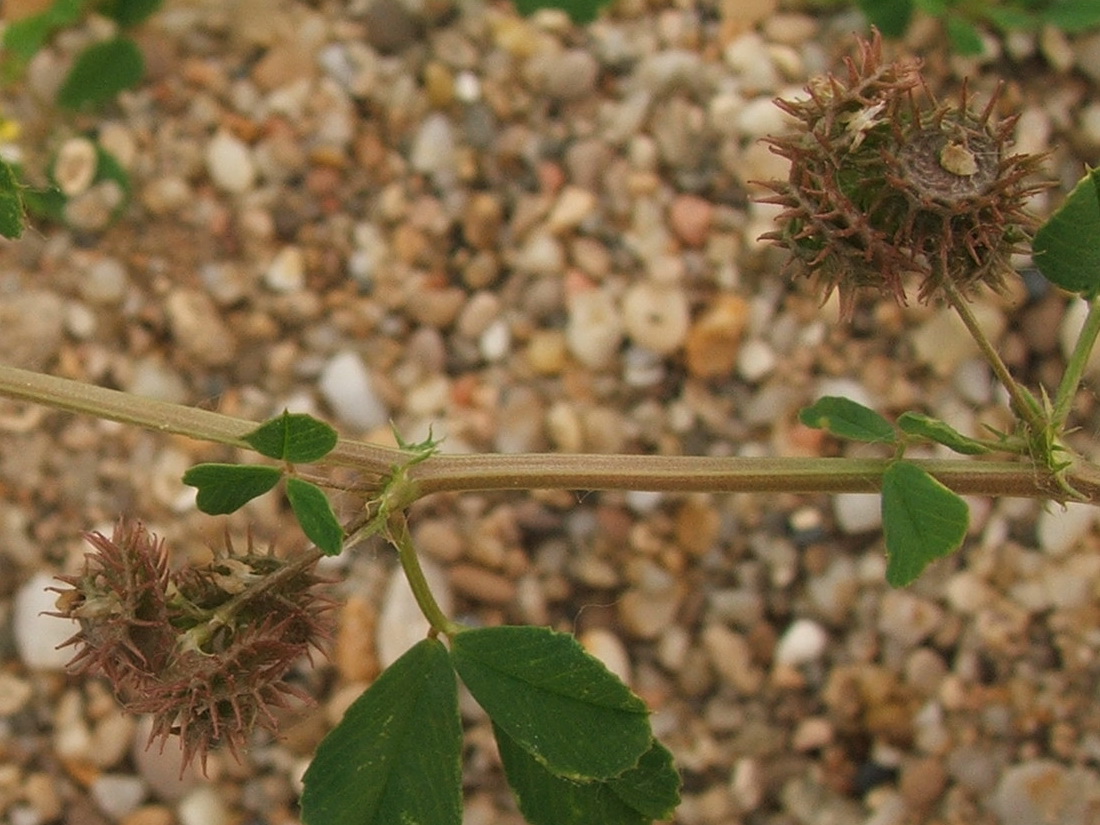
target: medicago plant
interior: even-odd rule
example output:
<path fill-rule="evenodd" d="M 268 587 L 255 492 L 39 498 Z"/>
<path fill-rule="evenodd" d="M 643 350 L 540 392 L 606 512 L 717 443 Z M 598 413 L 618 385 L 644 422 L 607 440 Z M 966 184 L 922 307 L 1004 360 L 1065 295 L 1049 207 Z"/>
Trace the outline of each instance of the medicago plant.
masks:
<path fill-rule="evenodd" d="M 15 398 L 254 451 L 267 463 L 197 465 L 184 475 L 204 513 L 227 513 L 280 485 L 313 547 L 287 557 L 227 543 L 206 567 L 171 571 L 165 546 L 137 522 L 122 518 L 112 536 L 92 533 L 84 570 L 62 580 L 56 612 L 76 620 L 74 669 L 108 676 L 129 708 L 154 716 L 153 738 L 180 737 L 186 761 L 222 744 L 239 751 L 254 726 L 275 727 L 273 709 L 296 693 L 284 679 L 290 665 L 324 639 L 328 604 L 317 595 L 313 566 L 373 532 L 393 547 L 431 630 L 362 694 L 319 747 L 304 780 L 302 815 L 307 825 L 458 825 L 461 821 L 461 732 L 457 688 L 459 679 L 490 716 L 505 773 L 524 815 L 535 825 L 638 825 L 669 817 L 679 801 L 679 781 L 670 752 L 654 739 L 645 703 L 568 635 L 537 627 L 469 627 L 444 614 L 426 582 L 408 524 L 409 505 L 431 493 L 533 488 L 687 491 L 881 492 L 889 583 L 906 586 L 932 561 L 959 548 L 969 521 L 963 494 L 1025 495 L 1057 501 L 1100 501 L 1100 469 L 1072 451 L 1064 440 L 1071 404 L 1100 326 L 1100 172 L 1089 172 L 1054 216 L 1036 230 L 1024 207 L 1035 188 L 1036 159 L 1011 154 L 1010 123 L 997 123 L 992 102 L 981 109 L 935 101 L 924 88 L 916 62 L 885 63 L 876 37 L 840 73 L 811 83 L 801 99 L 780 102 L 798 128 L 771 143 L 790 163 L 789 179 L 769 184 L 782 211 L 769 239 L 788 252 L 792 270 L 839 294 L 844 316 L 867 294 L 904 303 L 913 284 L 921 301 L 947 304 L 959 314 L 1009 393 L 1015 428 L 976 439 L 913 410 L 892 421 L 845 398 L 823 398 L 800 414 L 803 422 L 841 437 L 887 446 L 885 458 L 721 458 L 713 457 L 441 454 L 432 439 L 394 449 L 345 439 L 309 415 L 285 413 L 263 425 L 0 365 L 0 393 Z M 1030 390 L 1017 382 L 972 316 L 972 297 L 1011 278 L 1010 254 L 1030 247 L 1037 265 L 1054 284 L 1088 303 L 1088 315 L 1058 388 Z M 365 480 L 364 504 L 349 522 L 341 524 L 327 500 L 325 467 L 355 467 Z M 906 458 L 910 446 L 938 444 L 965 457 L 946 460 Z M 21 227 L 21 212 L 15 208 L 0 215 L 6 235 Z M 19 191 L 8 179 L 5 194 L 18 203 Z"/>

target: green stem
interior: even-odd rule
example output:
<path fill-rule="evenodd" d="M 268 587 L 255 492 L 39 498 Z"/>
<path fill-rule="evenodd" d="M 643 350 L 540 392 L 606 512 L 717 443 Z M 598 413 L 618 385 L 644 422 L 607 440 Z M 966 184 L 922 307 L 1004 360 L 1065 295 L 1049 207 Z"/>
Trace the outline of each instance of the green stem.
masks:
<path fill-rule="evenodd" d="M 943 290 L 949 302 L 956 311 L 1000 381 L 1008 391 L 1014 411 L 1023 421 L 1031 433 L 1047 432 L 1047 422 L 1030 393 L 1015 380 L 979 324 L 968 303 L 950 278 L 944 277 L 942 281 Z"/>
<path fill-rule="evenodd" d="M 430 588 L 418 559 L 408 526 L 406 516 L 402 510 L 390 514 L 387 520 L 387 537 L 397 550 L 401 564 L 417 603 L 430 625 L 432 634 L 442 633 L 451 637 L 462 630 L 462 626 L 449 619 L 441 609 Z"/>
<path fill-rule="evenodd" d="M 242 438 L 256 428 L 259 423 L 206 410 L 161 401 L 67 379 L 0 365 L 0 396 L 37 403 L 57 409 L 138 426 L 158 432 L 183 435 L 194 439 L 252 449 Z M 386 475 L 391 467 L 406 462 L 407 456 L 401 450 L 342 439 L 327 457 L 324 463 L 358 467 L 368 472 L 373 468 L 376 475 Z"/>
<path fill-rule="evenodd" d="M 1094 300 L 1090 302 L 1087 316 L 1076 342 L 1074 349 L 1069 359 L 1055 398 L 1052 425 L 1055 432 L 1063 432 L 1078 387 L 1088 363 L 1097 337 L 1100 333 L 1100 301 Z"/>

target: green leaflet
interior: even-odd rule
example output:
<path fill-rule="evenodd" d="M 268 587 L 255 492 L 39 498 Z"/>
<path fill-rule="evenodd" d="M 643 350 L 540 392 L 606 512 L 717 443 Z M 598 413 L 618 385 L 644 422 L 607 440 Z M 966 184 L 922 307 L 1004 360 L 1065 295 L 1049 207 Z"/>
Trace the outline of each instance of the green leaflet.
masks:
<path fill-rule="evenodd" d="M 410 649 L 390 667 L 350 706 L 341 722 L 323 740 L 303 778 L 302 815 L 304 825 L 458 825 L 462 822 L 460 761 L 462 741 L 455 676 L 444 645 L 436 639 L 425 639 Z"/>
<path fill-rule="evenodd" d="M 453 637 L 451 656 L 456 670 L 477 701 L 504 732 L 550 772 L 561 777 L 582 780 L 611 778 L 636 765 L 652 740 L 647 707 L 623 682 L 581 647 L 574 636 L 545 628 L 505 626 L 462 631 Z"/>
<path fill-rule="evenodd" d="M 889 466 L 883 477 L 882 498 L 883 527 L 888 563 L 886 575 L 888 583 L 895 587 L 906 586 L 916 579 L 931 562 L 948 554 L 958 548 L 964 539 L 969 522 L 967 502 L 912 462 L 898 460 Z"/>

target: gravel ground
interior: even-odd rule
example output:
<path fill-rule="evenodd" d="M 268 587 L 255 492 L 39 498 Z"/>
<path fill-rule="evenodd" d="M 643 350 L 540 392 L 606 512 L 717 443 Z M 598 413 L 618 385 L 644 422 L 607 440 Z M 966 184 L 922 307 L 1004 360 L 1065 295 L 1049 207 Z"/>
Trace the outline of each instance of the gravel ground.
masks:
<path fill-rule="evenodd" d="M 149 80 L 98 116 L 63 117 L 46 105 L 79 48 L 108 32 L 101 20 L 62 35 L 0 99 L 32 169 L 92 133 L 130 170 L 134 196 L 117 223 L 106 225 L 117 191 L 90 185 L 74 161 L 68 230 L 45 224 L 0 248 L 0 361 L 260 420 L 288 407 L 328 417 L 346 434 L 391 443 L 390 420 L 411 440 L 434 428 L 446 451 L 554 451 L 732 455 L 820 455 L 842 448 L 797 423 L 796 410 L 821 394 L 844 394 L 887 412 L 922 408 L 969 432 L 1006 422 L 1005 399 L 953 318 L 935 307 L 863 305 L 847 327 L 803 285 L 779 278 L 777 257 L 757 242 L 774 212 L 752 202 L 754 180 L 784 175 L 784 164 L 757 140 L 786 126 L 772 98 L 793 93 L 851 49 L 857 16 L 814 17 L 770 0 L 622 1 L 596 25 L 579 30 L 554 13 L 519 19 L 508 4 L 463 0 L 172 0 L 140 33 Z M 1100 820 L 1100 537 L 1092 508 L 1046 509 L 1031 501 L 973 499 L 968 547 L 903 592 L 887 589 L 875 497 L 538 493 L 439 497 L 416 506 L 415 533 L 443 602 L 467 621 L 541 623 L 572 630 L 654 707 L 654 729 L 675 755 L 684 777 L 683 825 L 1086 825 Z M 318 704 L 287 714 L 281 738 L 258 737 L 241 765 L 216 752 L 207 779 L 178 772 L 178 753 L 145 751 L 146 723 L 121 713 L 106 684 L 65 675 L 67 623 L 39 615 L 52 607 L 51 576 L 80 569 L 83 529 L 107 530 L 121 512 L 143 519 L 185 562 L 219 539 L 226 522 L 199 515 L 179 475 L 195 461 L 233 457 L 220 448 L 0 401 L 0 820 L 17 825 L 295 823 L 299 779 L 319 739 L 371 679 L 424 631 L 387 549 L 369 542 L 327 566 L 343 604 L 329 659 L 295 676 Z M 1020 111 L 1017 148 L 1051 152 L 1045 170 L 1066 188 L 1100 158 L 1100 36 L 1068 40 L 1056 30 L 990 44 L 983 59 L 952 57 L 936 27 L 918 24 L 900 49 L 925 56 L 931 87 L 949 96 L 967 74 L 979 99 L 1005 80 L 1004 112 Z M 1056 384 L 1066 336 L 1080 322 L 1065 298 L 1026 276 L 1008 297 L 982 299 L 977 307 L 1012 367 L 1032 383 Z M 522 822 L 503 784 L 485 716 L 465 700 L 467 825 Z M 293 552 L 302 541 L 278 503 L 266 496 L 226 521 Z M 1077 447 L 1095 457 L 1100 410 L 1091 389 L 1076 404 Z M 1057 189 L 1034 203 L 1041 214 L 1062 196 Z"/>

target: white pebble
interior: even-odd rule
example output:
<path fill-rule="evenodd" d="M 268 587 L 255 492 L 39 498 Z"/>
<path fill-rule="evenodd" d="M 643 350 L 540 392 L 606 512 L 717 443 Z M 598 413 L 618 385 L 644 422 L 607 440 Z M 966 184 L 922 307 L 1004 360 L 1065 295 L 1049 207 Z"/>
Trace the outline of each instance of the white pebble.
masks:
<path fill-rule="evenodd" d="M 815 660 L 823 654 L 827 646 L 828 636 L 824 628 L 815 621 L 807 619 L 798 619 L 789 626 L 777 643 L 773 659 L 777 665 L 799 666 Z"/>
<path fill-rule="evenodd" d="M 244 193 L 252 188 L 256 179 L 256 168 L 249 147 L 243 142 L 227 131 L 221 129 L 211 140 L 206 149 L 206 161 L 208 172 L 215 185 L 228 192 L 236 194 Z"/>
<path fill-rule="evenodd" d="M 1100 780 L 1095 772 L 1083 767 L 1068 768 L 1053 760 L 1035 759 L 1009 768 L 1002 775 L 991 800 L 991 808 L 999 817 L 1000 825 L 1034 825 L 1041 822 L 1045 825 L 1087 825 L 1094 822 L 1095 805 L 1099 795 Z"/>
<path fill-rule="evenodd" d="M 617 635 L 611 631 L 604 628 L 593 628 L 581 634 L 579 641 L 588 653 L 598 659 L 614 674 L 627 684 L 631 684 L 631 667 L 629 655 L 624 645 Z"/>
<path fill-rule="evenodd" d="M 323 369 L 318 386 L 322 395 L 338 418 L 347 425 L 362 431 L 369 431 L 385 425 L 389 418 L 389 412 L 382 400 L 375 391 L 372 378 L 361 358 L 355 352 L 343 351 L 334 356 Z"/>
<path fill-rule="evenodd" d="M 83 298 L 92 303 L 104 305 L 118 303 L 125 297 L 128 285 L 128 275 L 125 265 L 116 258 L 106 257 L 97 260 L 90 266 L 80 282 L 80 291 Z"/>
<path fill-rule="evenodd" d="M 574 357 L 584 365 L 594 369 L 604 368 L 610 364 L 619 350 L 623 334 L 622 323 L 618 309 L 612 297 L 603 291 L 594 289 L 577 293 L 570 302 L 566 333 L 567 346 Z"/>
<path fill-rule="evenodd" d="M 177 814 L 181 825 L 228 825 L 236 819 L 223 800 L 220 792 L 213 785 L 204 785 L 194 789 L 181 799 L 177 807 Z"/>
<path fill-rule="evenodd" d="M 424 119 L 414 137 L 410 153 L 410 163 L 415 171 L 434 175 L 450 173 L 454 168 L 456 160 L 456 149 L 453 129 L 448 118 L 443 114 L 435 113 Z"/>
<path fill-rule="evenodd" d="M 491 323 L 479 338 L 479 351 L 485 360 L 491 362 L 499 361 L 507 355 L 511 348 L 511 329 L 508 323 L 503 319 L 497 319 Z"/>
<path fill-rule="evenodd" d="M 1057 556 L 1063 555 L 1079 543 L 1096 522 L 1097 511 L 1093 505 L 1079 502 L 1070 502 L 1064 506 L 1049 504 L 1038 516 L 1036 528 L 1038 546 L 1050 555 Z"/>
<path fill-rule="evenodd" d="M 577 186 L 567 186 L 562 191 L 554 205 L 547 219 L 547 226 L 550 231 L 556 233 L 567 231 L 575 228 L 593 212 L 597 205 L 597 197 L 590 191 Z"/>
<path fill-rule="evenodd" d="M 690 319 L 688 300 L 683 290 L 643 281 L 632 286 L 627 292 L 623 300 L 623 321 L 627 335 L 639 346 L 661 355 L 671 353 L 681 346 L 687 335 Z"/>
<path fill-rule="evenodd" d="M 91 795 L 102 812 L 115 820 L 121 820 L 136 810 L 146 796 L 146 786 L 138 776 L 104 773 L 94 779 L 90 787 Z"/>
<path fill-rule="evenodd" d="M 775 105 L 774 100 L 771 96 L 754 98 L 743 105 L 737 118 L 738 130 L 743 137 L 755 138 L 785 133 L 789 128 L 789 117 Z"/>
<path fill-rule="evenodd" d="M 886 636 L 895 640 L 906 647 L 912 647 L 933 634 L 943 621 L 945 614 L 942 608 L 930 601 L 918 597 L 905 590 L 888 590 L 882 598 L 878 621 L 878 629 Z"/>
<path fill-rule="evenodd" d="M 73 656 L 74 651 L 71 647 L 57 648 L 77 632 L 78 626 L 75 621 L 44 614 L 56 610 L 57 593 L 47 589 L 59 586 L 59 582 L 48 573 L 40 572 L 30 578 L 16 593 L 12 621 L 16 647 L 23 663 L 28 669 L 61 670 Z"/>
<path fill-rule="evenodd" d="M 833 497 L 833 509 L 837 524 L 841 531 L 847 534 L 859 534 L 880 529 L 882 524 L 880 496 L 876 494 L 858 493 L 842 493 Z"/>
<path fill-rule="evenodd" d="M 738 354 L 737 369 L 738 373 L 742 378 L 751 383 L 757 382 L 764 378 L 772 372 L 778 363 L 778 357 L 772 347 L 762 339 L 755 338 L 744 341 Z"/>
<path fill-rule="evenodd" d="M 286 246 L 277 253 L 264 274 L 264 282 L 267 287 L 278 293 L 289 293 L 301 290 L 305 284 L 305 272 L 304 257 L 301 249 L 295 246 Z"/>
<path fill-rule="evenodd" d="M 70 198 L 82 193 L 88 189 L 95 178 L 98 166 L 98 153 L 95 145 L 87 138 L 80 137 L 67 140 L 59 149 L 53 169 L 53 175 L 58 187 L 66 197 Z"/>

